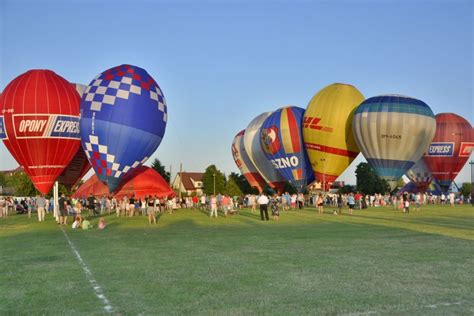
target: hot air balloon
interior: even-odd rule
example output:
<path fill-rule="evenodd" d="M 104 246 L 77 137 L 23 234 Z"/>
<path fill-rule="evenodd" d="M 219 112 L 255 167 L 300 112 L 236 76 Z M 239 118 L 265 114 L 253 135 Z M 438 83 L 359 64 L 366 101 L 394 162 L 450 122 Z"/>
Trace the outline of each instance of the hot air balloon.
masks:
<path fill-rule="evenodd" d="M 285 179 L 289 182 L 300 192 L 309 184 L 314 181 L 314 176 L 303 142 L 302 128 L 304 109 L 293 106 L 289 106 L 278 109 L 266 118 L 261 128 L 261 145 L 267 158 Z"/>
<path fill-rule="evenodd" d="M 259 173 L 256 168 L 251 161 L 245 149 L 243 137 L 245 133 L 245 130 L 241 130 L 235 137 L 233 141 L 231 149 L 234 160 L 241 173 L 246 179 L 249 182 L 250 186 L 256 188 L 260 192 L 262 192 L 266 185 L 265 181 Z"/>
<path fill-rule="evenodd" d="M 135 66 L 127 65 L 121 65 L 108 70 L 100 74 L 87 86 L 81 101 L 81 142 L 89 160 L 100 180 L 107 184 L 111 192 L 117 188 L 126 174 L 144 163 L 155 151 L 161 142 L 164 135 L 167 121 L 167 107 L 162 91 L 156 82 L 145 70 Z"/>
<path fill-rule="evenodd" d="M 409 97 L 397 95 L 384 95 L 366 99 L 356 110 L 353 120 L 353 128 L 356 141 L 362 153 L 378 175 L 387 181 L 393 191 L 399 178 L 419 160 L 428 147 L 435 133 L 436 125 L 433 112 L 427 104 L 422 101 Z"/>
<path fill-rule="evenodd" d="M 452 182 L 469 159 L 470 155 L 474 148 L 474 138 L 471 125 L 467 120 L 453 113 L 440 113 L 435 116 L 436 122 L 436 134 L 423 158 L 427 166 L 432 173 L 434 178 L 438 181 L 443 190 L 447 191 Z"/>
<path fill-rule="evenodd" d="M 267 117 L 271 115 L 271 112 L 267 112 L 261 114 L 252 120 L 245 130 L 244 139 L 244 147 L 250 159 L 262 177 L 267 183 L 271 187 L 281 192 L 283 191 L 286 182 L 285 178 L 281 175 L 271 162 L 267 159 L 260 142 L 260 130 L 263 123 Z"/>
<path fill-rule="evenodd" d="M 2 93 L 0 105 L 3 110 L 6 134 L 5 145 L 16 160 L 24 169 L 25 173 L 29 176 L 35 186 L 41 193 L 46 194 L 52 187 L 56 179 L 62 172 L 76 152 L 80 145 L 79 116 L 79 107 L 80 97 L 70 83 L 50 70 L 30 70 L 11 81 Z"/>
<path fill-rule="evenodd" d="M 424 162 L 423 158 L 421 158 L 407 171 L 406 175 L 415 185 L 420 192 L 426 192 L 431 183 L 433 178 L 431 173 Z"/>
<path fill-rule="evenodd" d="M 67 188 L 70 189 L 90 170 L 91 166 L 85 153 L 82 147 L 83 146 L 79 146 L 75 154 L 68 165 L 57 179 L 58 182 L 62 184 Z M 81 84 L 73 83 L 71 85 L 74 87 L 81 97 L 87 86 Z"/>
<path fill-rule="evenodd" d="M 313 170 L 318 181 L 322 182 L 326 189 L 346 169 L 359 153 L 359 150 L 353 136 L 352 127 L 352 119 L 355 108 L 364 100 L 363 95 L 352 85 L 338 83 L 334 83 L 320 90 L 310 101 L 304 115 L 303 130 L 303 137 L 306 148 Z"/>

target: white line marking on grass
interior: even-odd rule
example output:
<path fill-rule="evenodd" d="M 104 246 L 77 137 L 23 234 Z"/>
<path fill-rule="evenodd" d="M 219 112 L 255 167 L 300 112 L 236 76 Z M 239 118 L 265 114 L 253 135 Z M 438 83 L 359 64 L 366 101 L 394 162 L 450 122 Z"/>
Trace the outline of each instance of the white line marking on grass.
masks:
<path fill-rule="evenodd" d="M 90 270 L 85 263 L 77 250 L 72 242 L 69 238 L 64 229 L 61 227 L 63 233 L 73 252 L 78 260 L 82 268 L 85 273 L 88 280 L 95 292 L 97 298 L 103 302 L 104 306 L 104 310 L 109 313 L 113 313 L 113 308 L 110 302 L 104 294 L 102 289 L 94 278 Z"/>
<path fill-rule="evenodd" d="M 426 307 L 434 309 L 439 307 L 440 306 L 449 306 L 458 305 L 462 305 L 463 302 L 459 301 L 460 302 L 452 302 L 454 303 L 444 302 L 430 305 L 424 306 Z"/>

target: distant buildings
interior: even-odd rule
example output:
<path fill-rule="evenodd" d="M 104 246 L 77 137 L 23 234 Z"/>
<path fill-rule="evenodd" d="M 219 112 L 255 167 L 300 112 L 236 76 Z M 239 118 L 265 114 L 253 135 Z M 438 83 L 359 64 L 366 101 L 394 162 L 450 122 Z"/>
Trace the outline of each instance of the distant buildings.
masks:
<path fill-rule="evenodd" d="M 198 195 L 198 196 L 202 195 L 203 181 L 202 183 L 204 173 L 192 172 L 178 172 L 173 181 L 171 187 L 177 192 L 181 191 L 182 194 L 191 195 Z"/>

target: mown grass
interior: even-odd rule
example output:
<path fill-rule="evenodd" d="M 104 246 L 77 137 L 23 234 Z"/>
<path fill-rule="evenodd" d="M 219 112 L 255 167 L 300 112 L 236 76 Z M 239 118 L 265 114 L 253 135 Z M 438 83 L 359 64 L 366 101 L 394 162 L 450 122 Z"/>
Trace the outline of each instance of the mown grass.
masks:
<path fill-rule="evenodd" d="M 227 314 L 269 314 L 273 315 L 316 314 L 474 314 L 474 208 L 470 206 L 429 206 L 417 213 L 403 214 L 388 208 L 373 208 L 357 212 L 352 216 L 335 216 L 329 213 L 318 215 L 314 208 L 282 213 L 280 221 L 260 222 L 258 214 L 247 210 L 227 218 L 210 219 L 205 212 L 194 210 L 180 210 L 174 214 L 160 215 L 157 226 L 149 226 L 145 217 L 126 218 L 106 217 L 109 226 L 104 230 L 74 231 L 68 226 L 64 229 L 110 301 L 116 314 Z M 104 314 L 103 304 L 96 296 L 61 230 L 49 215 L 46 222 L 39 223 L 22 215 L 0 220 L 0 314 Z"/>

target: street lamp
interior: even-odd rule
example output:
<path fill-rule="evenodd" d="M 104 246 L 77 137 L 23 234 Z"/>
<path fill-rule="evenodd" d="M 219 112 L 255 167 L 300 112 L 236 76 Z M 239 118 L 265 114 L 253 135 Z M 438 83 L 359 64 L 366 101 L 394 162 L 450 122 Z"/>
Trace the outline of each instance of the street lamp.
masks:
<path fill-rule="evenodd" d="M 216 185 L 215 182 L 216 178 L 216 174 L 214 172 L 213 175 L 213 187 L 214 197 L 216 194 L 216 190 L 215 189 Z"/>
<path fill-rule="evenodd" d="M 474 172 L 473 168 L 474 162 L 472 159 L 469 163 L 471 171 L 471 205 L 474 206 L 474 176 Z"/>

